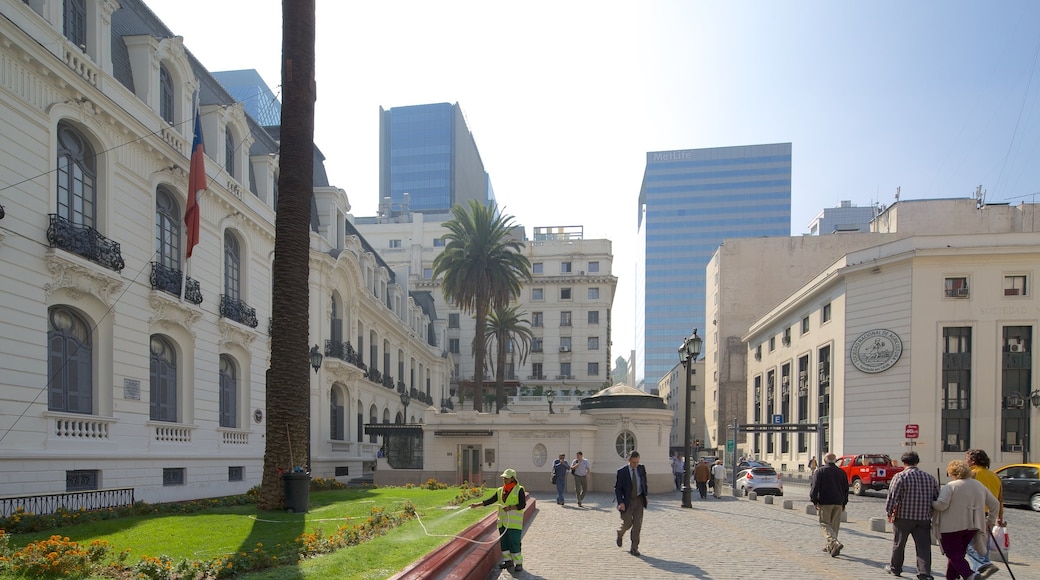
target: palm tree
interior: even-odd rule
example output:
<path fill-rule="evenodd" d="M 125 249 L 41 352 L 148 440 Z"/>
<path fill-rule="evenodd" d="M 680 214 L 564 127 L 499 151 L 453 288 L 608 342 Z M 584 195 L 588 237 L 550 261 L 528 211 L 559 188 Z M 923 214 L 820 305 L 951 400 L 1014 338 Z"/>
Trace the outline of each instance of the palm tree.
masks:
<path fill-rule="evenodd" d="M 309 227 L 313 187 L 314 133 L 315 0 L 283 1 L 282 74 L 283 99 L 280 138 L 275 252 L 272 268 L 272 305 L 271 366 L 266 380 L 267 426 L 264 462 L 258 506 L 261 510 L 282 509 L 285 505 L 281 470 L 301 466 L 309 469 L 310 402 L 309 329 Z"/>
<path fill-rule="evenodd" d="M 512 237 L 513 216 L 499 214 L 495 203 L 491 202 L 486 206 L 475 200 L 470 200 L 468 208 L 458 204 L 452 207 L 453 218 L 443 225 L 450 231 L 443 236 L 445 243 L 444 251 L 433 260 L 434 278 L 442 277 L 442 292 L 445 298 L 456 303 L 463 311 L 475 314 L 476 336 L 474 354 L 475 367 L 474 388 L 474 410 L 482 411 L 483 375 L 483 362 L 485 358 L 485 344 L 484 335 L 488 314 L 492 308 L 507 306 L 521 291 L 523 283 L 531 279 L 530 262 L 521 252 L 524 242 Z"/>
<path fill-rule="evenodd" d="M 486 324 L 485 345 L 489 351 L 492 346 L 496 346 L 496 361 L 492 366 L 496 372 L 496 388 L 495 393 L 496 413 L 500 412 L 505 403 L 505 392 L 504 388 L 507 347 L 511 341 L 515 346 L 514 359 L 518 356 L 521 365 L 525 362 L 533 339 L 533 334 L 530 328 L 530 322 L 522 317 L 524 313 L 519 313 L 516 306 L 499 306 L 491 311 Z M 488 363 L 492 363 L 489 352 Z"/>

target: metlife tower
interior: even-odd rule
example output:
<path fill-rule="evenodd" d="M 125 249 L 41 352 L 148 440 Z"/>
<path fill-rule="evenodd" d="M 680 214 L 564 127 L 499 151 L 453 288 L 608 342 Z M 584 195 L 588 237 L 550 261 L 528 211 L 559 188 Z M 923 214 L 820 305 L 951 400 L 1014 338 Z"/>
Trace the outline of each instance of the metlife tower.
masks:
<path fill-rule="evenodd" d="M 710 321 L 705 321 L 706 289 L 705 269 L 715 250 L 725 238 L 790 236 L 792 143 L 771 144 L 655 152 L 649 152 L 638 202 L 638 237 L 643 260 L 637 260 L 636 283 L 636 329 L 635 384 L 648 391 L 678 363 L 677 349 L 695 327 L 704 339 L 706 356 L 714 351 Z"/>

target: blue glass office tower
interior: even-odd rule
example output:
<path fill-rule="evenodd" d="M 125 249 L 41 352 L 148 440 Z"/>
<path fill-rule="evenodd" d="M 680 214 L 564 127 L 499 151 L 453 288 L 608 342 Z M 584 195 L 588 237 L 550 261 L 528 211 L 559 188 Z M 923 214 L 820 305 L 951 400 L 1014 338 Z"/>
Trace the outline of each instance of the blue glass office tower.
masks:
<path fill-rule="evenodd" d="M 440 103 L 380 109 L 380 211 L 389 204 L 395 211 L 408 211 L 431 213 L 447 213 L 455 203 L 467 203 L 471 198 L 486 203 L 493 198 L 492 189 L 474 139 L 458 104 Z"/>
<path fill-rule="evenodd" d="M 638 231 L 642 263 L 637 260 L 636 285 L 636 385 L 646 385 L 647 390 L 678 363 L 677 349 L 694 328 L 698 328 L 702 337 L 710 336 L 705 320 L 705 269 L 716 248 L 725 238 L 790 236 L 792 147 L 790 143 L 654 152 L 649 152 L 639 197 Z"/>

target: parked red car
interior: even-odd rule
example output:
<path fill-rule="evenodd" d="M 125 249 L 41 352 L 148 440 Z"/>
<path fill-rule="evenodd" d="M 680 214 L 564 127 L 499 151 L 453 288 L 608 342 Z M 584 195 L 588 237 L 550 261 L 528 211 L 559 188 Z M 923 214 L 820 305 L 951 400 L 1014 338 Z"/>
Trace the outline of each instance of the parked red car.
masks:
<path fill-rule="evenodd" d="M 862 454 L 858 455 L 844 455 L 835 464 L 846 473 L 852 493 L 862 496 L 866 489 L 880 490 L 888 488 L 892 477 L 904 469 L 900 466 L 896 466 L 889 456 L 884 454 Z"/>

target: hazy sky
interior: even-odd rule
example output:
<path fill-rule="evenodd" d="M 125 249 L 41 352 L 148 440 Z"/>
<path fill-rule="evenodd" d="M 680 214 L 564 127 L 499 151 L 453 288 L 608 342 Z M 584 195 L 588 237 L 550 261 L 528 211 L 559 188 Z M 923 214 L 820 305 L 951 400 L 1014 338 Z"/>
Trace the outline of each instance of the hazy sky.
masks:
<path fill-rule="evenodd" d="M 983 2 L 945 1 L 555 1 L 318 1 L 316 142 L 325 155 L 330 183 L 346 190 L 355 216 L 375 215 L 378 195 L 378 109 L 436 102 L 459 102 L 466 115 L 501 206 L 529 231 L 534 226 L 583 225 L 586 237 L 612 239 L 618 285 L 613 318 L 613 353 L 625 357 L 634 346 L 634 248 L 638 194 L 648 151 L 784 142 L 793 142 L 792 234 L 802 234 L 818 211 L 849 199 L 856 205 L 891 204 L 898 186 L 903 199 L 970 196 L 980 184 L 991 202 L 1032 202 L 1040 191 L 1040 2 L 1029 0 Z M 210 71 L 256 68 L 275 92 L 280 82 L 280 2 L 272 0 L 144 0 Z"/>

